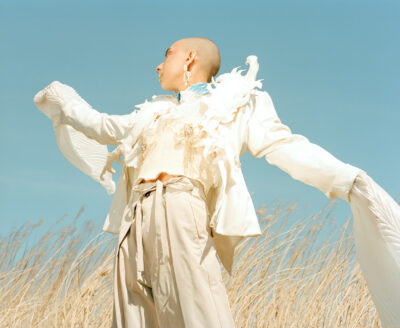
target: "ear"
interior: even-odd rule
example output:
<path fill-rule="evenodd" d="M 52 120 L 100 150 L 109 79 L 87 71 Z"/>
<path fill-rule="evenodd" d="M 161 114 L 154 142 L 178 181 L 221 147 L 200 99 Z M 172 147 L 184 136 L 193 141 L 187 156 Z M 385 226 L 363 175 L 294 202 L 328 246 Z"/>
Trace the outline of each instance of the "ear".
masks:
<path fill-rule="evenodd" d="M 191 50 L 187 53 L 186 60 L 185 60 L 187 67 L 188 65 L 188 68 L 193 64 L 195 59 L 197 55 L 197 51 L 195 50 Z"/>

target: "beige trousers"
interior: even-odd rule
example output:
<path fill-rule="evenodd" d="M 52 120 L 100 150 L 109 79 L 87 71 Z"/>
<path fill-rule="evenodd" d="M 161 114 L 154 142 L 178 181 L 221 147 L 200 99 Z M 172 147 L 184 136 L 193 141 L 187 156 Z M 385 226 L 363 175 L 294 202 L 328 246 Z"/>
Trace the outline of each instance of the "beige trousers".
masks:
<path fill-rule="evenodd" d="M 225 328 L 234 327 L 233 320 L 213 240 L 210 234 L 207 209 L 203 190 L 198 181 L 183 177 L 176 177 L 164 182 L 160 181 L 140 184 L 134 187 L 134 192 L 139 193 L 137 200 L 133 203 L 132 220 L 122 224 L 116 256 L 114 275 L 114 298 L 113 327 L 127 328 L 140 327 L 180 327 Z"/>

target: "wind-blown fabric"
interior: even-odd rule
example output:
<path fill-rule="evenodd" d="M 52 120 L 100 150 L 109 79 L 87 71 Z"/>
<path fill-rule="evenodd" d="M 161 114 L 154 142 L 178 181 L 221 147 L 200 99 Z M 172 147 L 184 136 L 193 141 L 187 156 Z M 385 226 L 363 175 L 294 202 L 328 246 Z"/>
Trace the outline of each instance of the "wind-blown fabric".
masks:
<path fill-rule="evenodd" d="M 370 177 L 365 172 L 361 172 L 357 177 L 351 192 L 349 202 L 353 215 L 354 238 L 362 272 L 366 280 L 369 291 L 378 311 L 383 327 L 400 327 L 400 205 Z"/>
<path fill-rule="evenodd" d="M 48 117 L 52 120 L 53 127 L 55 132 L 56 142 L 63 155 L 75 166 L 84 173 L 88 175 L 103 186 L 109 195 L 115 193 L 115 185 L 110 172 L 106 172 L 101 179 L 100 176 L 107 161 L 108 149 L 106 145 L 101 144 L 94 139 L 90 138 L 82 132 L 67 124 L 60 124 L 60 120 L 63 114 L 61 106 L 67 97 L 71 100 L 71 105 L 80 105 L 86 108 L 91 107 L 88 103 L 80 97 L 76 91 L 68 86 L 64 86 L 62 95 L 57 91 L 60 86 L 60 82 L 54 82 L 35 95 L 34 102 L 38 108 Z"/>

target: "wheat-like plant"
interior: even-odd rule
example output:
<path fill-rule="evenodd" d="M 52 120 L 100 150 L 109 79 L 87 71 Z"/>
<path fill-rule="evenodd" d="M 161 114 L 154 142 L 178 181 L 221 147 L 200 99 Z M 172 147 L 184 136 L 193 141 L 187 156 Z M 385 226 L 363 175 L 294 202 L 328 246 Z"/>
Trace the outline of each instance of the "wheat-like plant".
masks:
<path fill-rule="evenodd" d="M 330 202 L 322 211 L 309 217 L 296 216 L 296 204 L 263 206 L 258 212 L 263 231 L 261 237 L 246 239 L 239 245 L 233 275 L 229 276 L 223 269 L 223 275 L 237 327 L 381 327 L 376 311 L 357 262 L 351 228 L 351 217 L 341 228 L 337 225 L 331 214 L 336 202 Z M 104 233 L 93 235 L 101 229 L 86 221 L 86 226 L 77 228 L 83 209 L 71 221 L 66 215 L 55 224 L 62 229 L 52 229 L 38 238 L 33 238 L 42 222 L 36 224 L 26 224 L 10 234 L 0 239 L 0 327 L 110 327 L 112 319 L 112 274 L 116 236 Z"/>

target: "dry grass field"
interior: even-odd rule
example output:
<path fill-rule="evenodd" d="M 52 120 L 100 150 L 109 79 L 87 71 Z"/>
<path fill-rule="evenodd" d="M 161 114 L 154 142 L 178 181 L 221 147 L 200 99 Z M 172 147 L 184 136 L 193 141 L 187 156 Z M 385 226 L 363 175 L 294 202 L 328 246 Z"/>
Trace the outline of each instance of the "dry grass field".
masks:
<path fill-rule="evenodd" d="M 230 278 L 223 270 L 224 280 L 226 284 L 237 327 L 381 327 L 378 317 L 359 267 L 352 235 L 352 222 L 350 218 L 344 226 L 338 226 L 331 214 L 336 203 L 331 202 L 322 210 L 309 218 L 296 215 L 296 204 L 273 205 L 257 210 L 264 230 L 262 236 L 245 240 L 239 246 L 234 273 Z M 112 269 L 116 237 L 107 233 L 95 234 L 102 229 L 86 222 L 85 228 L 75 228 L 82 218 L 82 211 L 74 218 L 63 217 L 55 225 L 64 227 L 57 231 L 53 228 L 41 236 L 36 236 L 39 224 L 26 224 L 7 236 L 0 237 L 0 327 L 110 327 L 112 318 Z"/>

